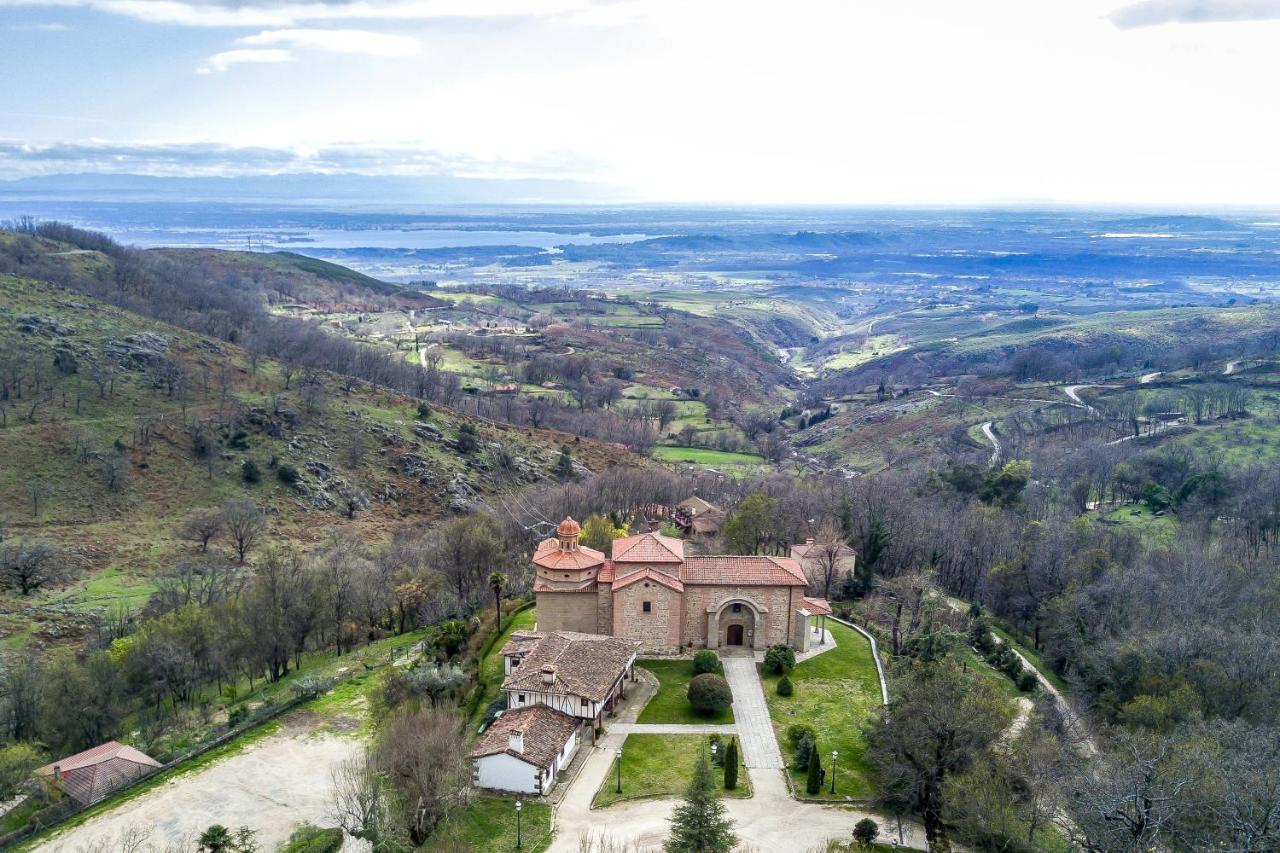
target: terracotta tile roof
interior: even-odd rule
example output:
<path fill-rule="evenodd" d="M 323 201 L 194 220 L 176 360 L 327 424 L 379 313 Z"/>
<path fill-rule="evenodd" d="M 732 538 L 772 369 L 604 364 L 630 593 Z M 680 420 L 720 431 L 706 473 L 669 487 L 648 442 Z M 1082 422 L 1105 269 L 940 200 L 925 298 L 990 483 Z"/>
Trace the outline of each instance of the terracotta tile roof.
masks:
<path fill-rule="evenodd" d="M 572 632 L 551 632 L 532 649 L 521 664 L 503 681 L 503 691 L 554 692 L 585 697 L 593 701 L 603 701 L 625 672 L 640 647 L 640 642 L 616 637 Z M 555 673 L 555 683 L 549 690 L 543 679 L 543 667 L 551 667 Z"/>
<path fill-rule="evenodd" d="M 722 512 L 719 507 L 697 496 L 693 496 L 682 501 L 678 504 L 679 508 L 687 511 L 695 517 L 705 512 L 709 511 Z"/>
<path fill-rule="evenodd" d="M 602 564 L 606 558 L 601 552 L 582 546 L 570 550 L 562 549 L 558 540 L 554 538 L 549 538 L 540 543 L 534 554 L 533 563 L 551 569 L 561 569 L 580 570 Z"/>
<path fill-rule="evenodd" d="M 103 744 L 41 767 L 34 772 L 39 776 L 54 777 L 55 767 L 58 773 L 55 783 L 69 796 L 81 803 L 93 803 L 131 782 L 160 768 L 161 764 L 149 756 L 134 748 L 114 741 Z"/>
<path fill-rule="evenodd" d="M 824 616 L 833 614 L 833 610 L 826 599 L 813 597 L 803 597 L 804 608 L 812 615 L 820 615 Z"/>
<path fill-rule="evenodd" d="M 684 561 L 683 541 L 653 533 L 645 533 L 613 540 L 612 554 L 614 562 L 677 563 Z"/>
<path fill-rule="evenodd" d="M 649 567 L 626 575 L 624 578 L 615 581 L 612 588 L 618 590 L 642 580 L 650 580 L 679 592 L 684 592 L 684 583 L 678 579 L 661 571 Z"/>
<path fill-rule="evenodd" d="M 504 712 L 495 719 L 468 755 L 472 758 L 505 753 L 522 759 L 540 768 L 547 769 L 576 732 L 579 721 L 573 717 L 544 705 L 537 705 Z M 519 752 L 511 748 L 510 735 L 514 731 L 522 734 L 522 748 Z"/>
<path fill-rule="evenodd" d="M 504 657 L 517 655 L 525 653 L 534 647 L 546 635 L 542 632 L 518 630 L 512 633 L 499 654 Z"/>
<path fill-rule="evenodd" d="M 827 546 L 824 544 L 818 544 L 811 542 L 806 543 L 794 545 L 790 548 L 792 557 L 803 558 L 809 556 L 810 552 L 814 552 L 814 556 L 821 556 Z M 839 557 L 856 556 L 856 551 L 846 544 L 840 543 L 837 552 Z"/>
<path fill-rule="evenodd" d="M 562 592 L 566 593 L 585 592 L 594 589 L 596 583 L 596 579 L 588 579 L 575 582 L 571 580 L 554 584 L 541 577 L 534 577 L 534 592 Z"/>
<path fill-rule="evenodd" d="M 721 528 L 726 518 L 725 514 L 718 510 L 712 510 L 699 514 L 693 518 L 691 525 L 695 532 L 705 534 L 718 532 Z"/>
<path fill-rule="evenodd" d="M 784 586 L 804 586 L 808 582 L 795 559 L 767 556 L 693 556 L 686 559 L 681 575 L 682 580 L 687 584 L 710 584 Z"/>

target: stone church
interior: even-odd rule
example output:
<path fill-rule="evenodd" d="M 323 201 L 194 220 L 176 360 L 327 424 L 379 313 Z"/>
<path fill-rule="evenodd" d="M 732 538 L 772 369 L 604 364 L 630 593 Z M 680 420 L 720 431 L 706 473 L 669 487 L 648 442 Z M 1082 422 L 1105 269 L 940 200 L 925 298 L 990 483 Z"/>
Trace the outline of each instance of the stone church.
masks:
<path fill-rule="evenodd" d="M 555 537 L 542 541 L 533 556 L 539 631 L 567 631 L 610 635 L 640 641 L 643 654 L 676 653 L 687 649 L 738 647 L 760 649 L 783 642 L 806 651 L 812 634 L 810 618 L 832 612 L 824 600 L 804 597 L 807 581 L 797 559 L 767 556 L 685 556 L 683 541 L 651 532 L 613 540 L 611 557 L 579 544 L 580 526 L 568 517 L 557 528 Z"/>

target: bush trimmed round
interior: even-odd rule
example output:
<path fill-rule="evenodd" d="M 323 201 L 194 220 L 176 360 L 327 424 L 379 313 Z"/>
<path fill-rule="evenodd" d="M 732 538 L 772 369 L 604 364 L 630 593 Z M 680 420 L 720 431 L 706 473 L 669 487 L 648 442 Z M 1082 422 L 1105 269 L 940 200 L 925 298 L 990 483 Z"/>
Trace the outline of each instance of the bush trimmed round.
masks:
<path fill-rule="evenodd" d="M 793 685 L 788 676 L 784 675 L 777 684 L 776 691 L 778 695 L 785 697 L 789 697 L 793 695 L 794 689 Z"/>
<path fill-rule="evenodd" d="M 694 653 L 692 665 L 694 676 L 707 673 L 723 674 L 723 667 L 715 651 L 708 649 L 704 649 Z"/>
<path fill-rule="evenodd" d="M 727 682 L 722 676 L 712 673 L 703 673 L 692 678 L 687 689 L 687 698 L 695 712 L 709 716 L 724 712 L 732 703 L 732 694 Z"/>

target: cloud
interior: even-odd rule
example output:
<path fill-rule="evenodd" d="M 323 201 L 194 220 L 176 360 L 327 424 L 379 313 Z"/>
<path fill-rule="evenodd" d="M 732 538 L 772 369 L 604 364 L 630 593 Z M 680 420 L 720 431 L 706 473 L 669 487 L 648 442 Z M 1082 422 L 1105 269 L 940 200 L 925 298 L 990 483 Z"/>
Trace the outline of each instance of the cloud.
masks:
<path fill-rule="evenodd" d="M 601 0 L 332 0 L 251 0 L 242 3 L 235 0 L 201 2 L 197 0 L 0 0 L 0 6 L 79 7 L 132 18 L 146 22 L 201 27 L 293 27 L 303 23 L 367 20 L 489 19 L 531 17 L 572 19 L 576 16 L 588 17 L 616 4 Z"/>
<path fill-rule="evenodd" d="M 249 47 L 277 46 L 386 57 L 403 57 L 417 55 L 420 51 L 420 43 L 412 37 L 351 29 L 286 29 L 265 31 L 236 40 L 237 44 Z"/>
<path fill-rule="evenodd" d="M 202 65 L 197 69 L 198 73 L 205 74 L 216 72 L 224 72 L 234 65 L 245 64 L 276 64 L 289 62 L 293 60 L 293 56 L 288 50 L 280 49 L 233 49 L 214 54 Z"/>
<path fill-rule="evenodd" d="M 414 144 L 378 144 L 338 143 L 312 148 L 232 145 L 216 142 L 156 143 L 120 143 L 105 141 L 63 142 L 36 144 L 0 139 L 0 174 L 17 177 L 80 173 L 147 175 L 161 177 L 237 177 L 303 173 L 414 176 L 440 176 L 499 179 L 548 178 L 594 178 L 600 173 L 600 164 L 569 152 L 526 160 L 483 158 L 431 149 Z"/>
<path fill-rule="evenodd" d="M 46 23 L 36 22 L 38 23 L 12 24 L 8 26 L 9 31 L 22 32 L 62 32 L 71 29 L 67 25 L 60 23 Z"/>
<path fill-rule="evenodd" d="M 1117 27 L 1124 29 L 1155 26 L 1173 23 L 1191 24 L 1196 23 L 1253 21 L 1280 19 L 1280 0 L 1146 0 L 1118 8 L 1108 16 Z"/>

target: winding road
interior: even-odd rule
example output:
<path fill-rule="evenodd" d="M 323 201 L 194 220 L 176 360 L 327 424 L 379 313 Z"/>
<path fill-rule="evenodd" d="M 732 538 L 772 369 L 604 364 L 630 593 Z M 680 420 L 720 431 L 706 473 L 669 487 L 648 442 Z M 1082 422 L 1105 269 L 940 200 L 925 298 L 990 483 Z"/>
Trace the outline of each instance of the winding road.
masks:
<path fill-rule="evenodd" d="M 981 429 L 984 435 L 993 446 L 993 451 L 990 458 L 989 467 L 996 467 L 1001 457 L 1002 450 L 1001 445 L 993 429 L 993 424 L 990 420 L 981 424 Z"/>

